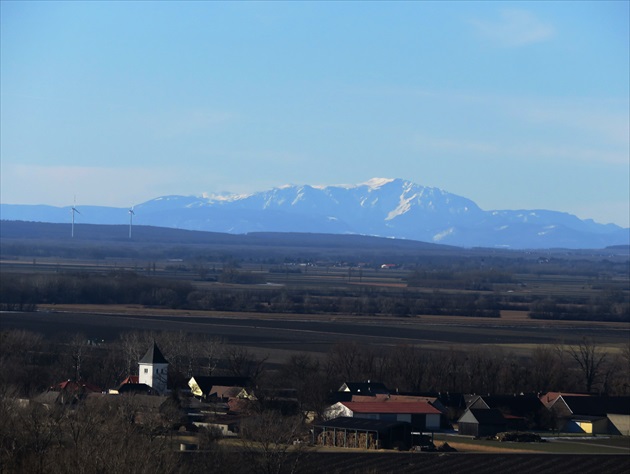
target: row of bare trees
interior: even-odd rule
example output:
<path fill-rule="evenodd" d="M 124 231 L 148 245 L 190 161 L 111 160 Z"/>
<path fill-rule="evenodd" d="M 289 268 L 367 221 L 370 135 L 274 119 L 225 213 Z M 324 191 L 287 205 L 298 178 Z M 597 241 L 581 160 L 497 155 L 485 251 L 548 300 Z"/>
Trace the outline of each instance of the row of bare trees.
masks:
<path fill-rule="evenodd" d="M 622 395 L 630 394 L 630 346 L 618 352 L 606 351 L 593 340 L 586 337 L 576 344 L 536 345 L 527 356 L 518 355 L 498 347 L 480 347 L 470 350 L 454 347 L 436 351 L 416 345 L 403 345 L 389 348 L 348 342 L 335 345 L 326 354 L 298 353 L 291 355 L 280 368 L 271 368 L 266 355 L 241 346 L 230 345 L 219 339 L 200 334 L 189 334 L 182 332 L 129 332 L 110 342 L 95 343 L 79 333 L 55 340 L 46 340 L 41 335 L 25 331 L 5 331 L 0 334 L 0 383 L 18 386 L 23 394 L 35 393 L 63 380 L 87 380 L 103 388 L 113 388 L 127 376 L 137 374 L 138 361 L 155 340 L 169 361 L 169 377 L 173 386 L 185 386 L 191 375 L 230 375 L 250 377 L 258 385 L 286 386 L 297 390 L 300 399 L 312 404 L 345 381 L 380 380 L 392 389 L 405 392 L 516 393 L 554 390 L 595 392 Z"/>
<path fill-rule="evenodd" d="M 533 348 L 528 356 L 520 356 L 497 347 L 480 347 L 466 352 L 453 347 L 446 351 L 431 351 L 415 346 L 399 346 L 387 351 L 351 343 L 334 346 L 327 358 L 327 371 L 343 380 L 383 380 L 389 388 L 407 392 L 509 393 L 544 392 L 552 390 L 607 393 L 613 395 L 630 395 L 630 341 L 620 353 L 608 352 L 591 339 L 584 338 L 576 344 L 539 345 Z"/>

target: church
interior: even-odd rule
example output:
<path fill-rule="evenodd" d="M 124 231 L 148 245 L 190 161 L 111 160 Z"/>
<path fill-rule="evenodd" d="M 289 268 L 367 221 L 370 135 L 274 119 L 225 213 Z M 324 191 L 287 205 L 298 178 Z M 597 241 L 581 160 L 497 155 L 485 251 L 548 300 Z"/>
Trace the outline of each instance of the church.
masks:
<path fill-rule="evenodd" d="M 155 342 L 153 344 L 139 361 L 139 384 L 145 384 L 157 393 L 162 394 L 166 393 L 167 389 L 168 367 L 168 362 Z"/>

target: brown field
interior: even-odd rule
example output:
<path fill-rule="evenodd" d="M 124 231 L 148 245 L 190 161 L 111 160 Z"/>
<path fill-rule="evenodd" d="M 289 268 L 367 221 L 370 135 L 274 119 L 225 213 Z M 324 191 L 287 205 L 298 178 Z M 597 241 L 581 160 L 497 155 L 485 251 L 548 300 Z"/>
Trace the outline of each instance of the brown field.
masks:
<path fill-rule="evenodd" d="M 396 453 L 374 452 L 370 453 L 330 452 L 312 452 L 306 454 L 300 463 L 298 472 L 305 474 L 318 474 L 324 472 L 334 474 L 354 474 L 377 473 L 381 474 L 418 473 L 445 474 L 491 474 L 507 472 L 546 474 L 577 472 L 588 474 L 602 473 L 611 474 L 626 474 L 630 469 L 630 456 L 622 455 L 602 455 L 574 454 L 570 455 L 519 453 L 431 453 L 417 452 Z"/>
<path fill-rule="evenodd" d="M 217 246 L 193 244 L 156 244 L 146 250 L 135 244 L 112 242 L 103 243 L 114 256 L 118 250 L 137 252 L 137 257 L 88 258 L 92 243 L 84 242 L 85 250 L 81 258 L 49 256 L 36 257 L 3 255 L 0 264 L 2 274 L 83 272 L 94 274 L 123 270 L 147 276 L 188 282 L 199 291 L 270 294 L 270 298 L 286 289 L 290 296 L 314 294 L 322 298 L 359 298 L 424 299 L 435 293 L 457 296 L 482 295 L 510 302 L 510 309 L 501 309 L 499 319 L 450 315 L 388 316 L 381 314 L 313 313 L 203 311 L 181 310 L 116 304 L 108 305 L 38 305 L 38 313 L 0 313 L 0 329 L 21 328 L 47 333 L 80 331 L 97 338 L 108 339 L 117 337 L 120 332 L 130 330 L 195 332 L 221 337 L 229 343 L 242 345 L 283 357 L 295 350 L 321 354 L 337 343 L 350 341 L 377 346 L 413 345 L 436 351 L 467 351 L 490 346 L 525 356 L 538 345 L 576 344 L 586 336 L 610 352 L 618 352 L 630 337 L 630 323 L 593 321 L 533 320 L 528 317 L 529 300 L 551 296 L 568 299 L 601 297 L 604 288 L 612 288 L 627 297 L 629 292 L 628 276 L 620 262 L 627 261 L 627 254 L 616 256 L 557 252 L 555 267 L 536 264 L 538 256 L 527 252 L 503 253 L 491 249 L 442 251 L 438 253 L 407 251 L 388 256 L 361 249 L 287 248 L 281 243 L 268 247 L 230 248 L 240 271 L 261 278 L 264 284 L 227 284 L 218 282 L 224 262 L 220 260 L 202 260 L 209 273 L 203 279 L 197 274 L 195 252 L 223 252 Z M 511 277 L 490 285 L 490 290 L 469 290 L 461 281 L 486 269 L 484 259 Z M 415 268 L 427 273 L 428 279 L 416 287 L 409 287 L 407 279 Z M 34 256 L 42 244 L 63 248 L 62 244 L 33 241 Z M 389 263 L 392 257 L 401 265 L 397 268 L 381 269 L 380 264 Z M 183 249 L 190 252 L 191 258 L 171 258 Z M 152 260 L 144 252 L 149 251 L 170 257 Z M 295 256 L 306 257 L 318 264 L 299 263 Z M 438 273 L 454 271 L 450 278 L 440 279 Z M 273 255 L 276 263 L 265 262 L 269 255 Z"/>
<path fill-rule="evenodd" d="M 130 330 L 153 331 L 178 331 L 206 334 L 221 338 L 230 344 L 246 346 L 257 352 L 269 355 L 270 361 L 281 362 L 294 352 L 308 352 L 318 356 L 328 352 L 335 343 L 351 341 L 372 346 L 413 345 L 434 351 L 469 351 L 481 346 L 497 347 L 517 355 L 528 355 L 535 346 L 578 343 L 584 336 L 595 337 L 599 344 L 610 352 L 618 352 L 630 336 L 630 325 L 623 323 L 548 321 L 529 320 L 513 312 L 510 317 L 498 319 L 438 316 L 424 316 L 413 318 L 335 315 L 248 313 L 150 309 L 137 305 L 42 305 L 37 313 L 0 313 L 0 328 L 26 329 L 47 334 L 81 332 L 90 337 L 107 340 L 116 339 L 121 332 Z"/>

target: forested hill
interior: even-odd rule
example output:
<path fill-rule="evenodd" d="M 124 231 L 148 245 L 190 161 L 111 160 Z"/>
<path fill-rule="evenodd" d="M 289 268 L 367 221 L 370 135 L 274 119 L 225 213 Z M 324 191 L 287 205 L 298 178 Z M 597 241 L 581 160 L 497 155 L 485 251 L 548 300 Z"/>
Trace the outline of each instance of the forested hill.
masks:
<path fill-rule="evenodd" d="M 0 237 L 3 241 L 3 254 L 7 254 L 18 246 L 54 246 L 79 249 L 97 246 L 112 249 L 127 249 L 142 253 L 143 248 L 162 246 L 192 246 L 196 247 L 209 246 L 241 254 L 253 251 L 270 251 L 282 249 L 288 253 L 299 253 L 301 249 L 325 252 L 344 251 L 350 254 L 361 252 L 375 252 L 382 254 L 422 253 L 427 254 L 454 254 L 463 251 L 456 247 L 399 239 L 390 239 L 370 236 L 296 233 L 252 233 L 243 235 L 198 231 L 149 226 L 133 226 L 131 239 L 128 225 L 111 225 L 75 224 L 74 238 L 71 237 L 71 224 L 63 224 L 2 220 L 0 224 Z"/>
<path fill-rule="evenodd" d="M 451 246 L 408 240 L 356 235 L 260 232 L 240 235 L 149 226 L 134 225 L 129 239 L 129 225 L 75 224 L 75 237 L 71 238 L 71 224 L 66 224 L 0 220 L 1 255 L 5 258 L 9 256 L 61 256 L 73 258 L 103 258 L 116 257 L 145 258 L 188 258 L 211 253 L 216 255 L 258 259 L 275 258 L 285 258 L 310 261 L 320 258 L 349 259 L 359 262 L 376 259 L 393 263 L 409 263 L 419 257 L 442 256 L 452 259 L 470 256 L 486 258 L 492 255 L 513 258 L 526 255 L 530 258 L 553 255 L 578 257 L 593 256 L 608 258 L 612 255 L 626 257 L 630 254 L 628 246 L 618 246 L 597 250 L 542 250 L 531 252 L 503 249 L 465 249 Z"/>

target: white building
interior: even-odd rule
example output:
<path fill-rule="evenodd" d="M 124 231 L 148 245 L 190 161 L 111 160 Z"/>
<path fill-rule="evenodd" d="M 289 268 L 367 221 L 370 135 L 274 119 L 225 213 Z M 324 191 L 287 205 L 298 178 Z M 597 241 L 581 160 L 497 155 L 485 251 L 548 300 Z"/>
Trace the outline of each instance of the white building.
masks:
<path fill-rule="evenodd" d="M 149 386 L 159 393 L 165 393 L 167 388 L 168 362 L 159 349 L 156 343 L 154 341 L 153 345 L 139 361 L 139 383 L 148 385 Z"/>

